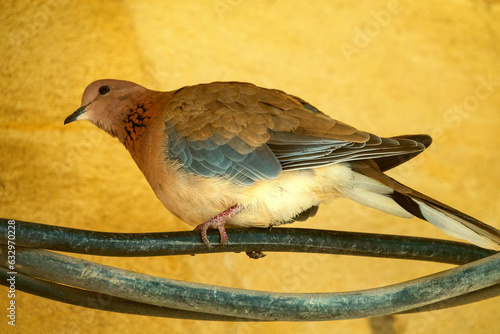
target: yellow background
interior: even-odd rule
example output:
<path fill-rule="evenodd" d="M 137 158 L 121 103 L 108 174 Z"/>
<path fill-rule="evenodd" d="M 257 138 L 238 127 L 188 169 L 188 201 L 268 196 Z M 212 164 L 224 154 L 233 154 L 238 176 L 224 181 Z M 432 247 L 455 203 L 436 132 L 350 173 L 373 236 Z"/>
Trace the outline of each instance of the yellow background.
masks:
<path fill-rule="evenodd" d="M 122 145 L 86 121 L 63 126 L 63 119 L 79 107 L 84 88 L 94 80 L 104 78 L 127 79 L 157 90 L 172 90 L 185 85 L 221 80 L 247 81 L 300 96 L 333 117 L 367 131 L 384 136 L 423 132 L 435 136 L 433 147 L 409 164 L 391 173 L 397 179 L 499 228 L 500 142 L 500 1 L 442 1 L 252 1 L 230 0 L 193 1 L 97 1 L 51 0 L 43 2 L 7 1 L 0 2 L 0 154 L 0 217 L 109 232 L 144 232 L 186 230 L 190 228 L 163 208 Z M 373 319 L 312 323 L 217 323 L 155 318 L 109 313 L 60 303 L 17 292 L 17 331 L 21 333 L 150 333 L 247 333 L 494 333 L 500 328 L 499 298 L 466 306 L 433 312 Z M 270 253 L 265 259 L 254 261 L 241 254 L 230 254 L 152 258 L 108 258 L 81 256 L 90 260 L 153 275 L 242 288 L 289 292 L 348 291 L 387 285 L 450 268 L 442 264 L 349 257 Z M 392 217 L 344 200 L 322 206 L 314 219 L 293 226 L 437 237 L 447 237 L 426 222 Z M 5 315 L 7 288 L 0 287 L 0 333 L 10 330 Z"/>

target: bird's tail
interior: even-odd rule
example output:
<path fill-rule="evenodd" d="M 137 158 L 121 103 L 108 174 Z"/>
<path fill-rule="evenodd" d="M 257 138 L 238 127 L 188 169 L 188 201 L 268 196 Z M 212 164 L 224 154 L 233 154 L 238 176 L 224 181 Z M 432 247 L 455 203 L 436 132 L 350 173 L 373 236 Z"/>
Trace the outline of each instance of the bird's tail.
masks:
<path fill-rule="evenodd" d="M 397 204 L 413 215 L 429 222 L 437 227 L 447 234 L 453 237 L 466 240 L 478 246 L 491 249 L 500 250 L 500 231 L 493 227 L 438 201 L 413 190 L 408 193 L 402 193 L 395 190 L 390 196 Z"/>
<path fill-rule="evenodd" d="M 377 167 L 364 164 L 353 164 L 352 168 L 355 176 L 358 180 L 358 191 L 349 191 L 343 194 L 358 202 L 392 214 L 404 217 L 410 217 L 415 216 L 434 225 L 450 236 L 468 241 L 478 246 L 489 249 L 500 250 L 500 231 L 495 228 L 484 223 L 451 207 L 412 189 L 398 182 L 381 172 Z M 378 183 L 378 187 L 373 185 Z"/>

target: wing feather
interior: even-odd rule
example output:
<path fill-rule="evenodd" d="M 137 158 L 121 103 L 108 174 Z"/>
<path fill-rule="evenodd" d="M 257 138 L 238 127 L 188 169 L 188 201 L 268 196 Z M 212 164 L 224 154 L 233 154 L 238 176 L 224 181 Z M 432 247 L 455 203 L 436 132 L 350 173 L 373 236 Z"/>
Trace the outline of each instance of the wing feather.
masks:
<path fill-rule="evenodd" d="M 207 177 L 218 176 L 230 178 L 236 182 L 250 184 L 256 181 L 275 178 L 283 171 L 289 170 L 320 167 L 342 162 L 367 159 L 381 159 L 381 165 L 388 168 L 397 165 L 399 160 L 407 160 L 425 149 L 428 145 L 422 144 L 423 135 L 392 138 L 383 138 L 361 131 L 344 123 L 334 120 L 303 100 L 276 90 L 261 88 L 250 84 L 234 82 L 227 83 L 215 82 L 215 83 L 186 87 L 176 92 L 168 107 L 169 111 L 165 121 L 165 131 L 169 137 L 166 151 L 168 159 L 176 159 L 186 171 Z"/>

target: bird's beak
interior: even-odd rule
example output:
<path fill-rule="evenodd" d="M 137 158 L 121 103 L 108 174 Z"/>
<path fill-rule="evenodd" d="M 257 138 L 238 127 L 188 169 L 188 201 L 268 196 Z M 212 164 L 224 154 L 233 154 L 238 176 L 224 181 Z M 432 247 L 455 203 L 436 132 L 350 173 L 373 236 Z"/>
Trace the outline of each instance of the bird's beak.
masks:
<path fill-rule="evenodd" d="M 85 109 L 88 105 L 88 104 L 79 108 L 73 113 L 66 118 L 64 122 L 65 125 L 74 121 L 78 120 L 78 117 L 84 113 L 85 113 L 86 110 Z"/>

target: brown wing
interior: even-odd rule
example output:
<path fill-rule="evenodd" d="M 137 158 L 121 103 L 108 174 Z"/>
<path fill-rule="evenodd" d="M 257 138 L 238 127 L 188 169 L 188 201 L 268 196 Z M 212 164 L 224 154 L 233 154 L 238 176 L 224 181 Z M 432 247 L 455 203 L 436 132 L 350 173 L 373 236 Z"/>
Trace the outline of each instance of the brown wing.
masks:
<path fill-rule="evenodd" d="M 204 176 L 229 176 L 240 182 L 251 183 L 258 180 L 275 178 L 284 170 L 318 167 L 345 161 L 400 155 L 423 150 L 423 147 L 414 141 L 404 141 L 403 146 L 398 140 L 382 139 L 330 118 L 306 102 L 277 90 L 261 88 L 251 84 L 235 82 L 216 82 L 214 83 L 186 87 L 176 92 L 169 105 L 165 122 L 168 135 L 168 156 L 181 162 L 184 169 L 192 173 Z"/>

